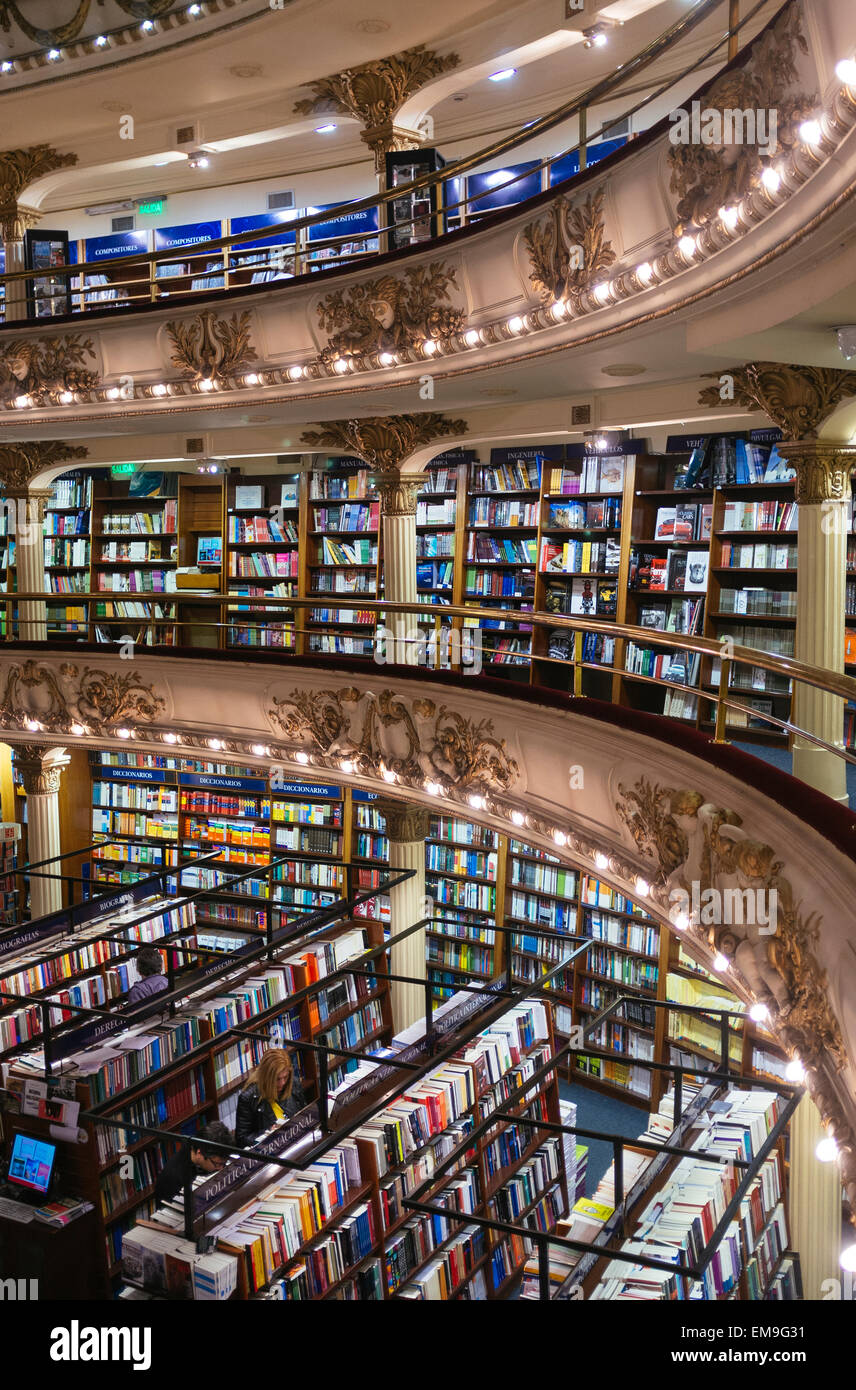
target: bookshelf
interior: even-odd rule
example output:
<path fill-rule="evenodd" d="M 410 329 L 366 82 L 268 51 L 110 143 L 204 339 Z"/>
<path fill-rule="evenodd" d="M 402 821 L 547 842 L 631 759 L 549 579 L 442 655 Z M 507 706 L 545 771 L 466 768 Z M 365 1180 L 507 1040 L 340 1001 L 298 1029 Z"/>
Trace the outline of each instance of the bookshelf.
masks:
<path fill-rule="evenodd" d="M 284 784 L 271 793 L 271 852 L 274 858 L 285 858 L 286 862 L 273 869 L 270 889 L 272 902 L 279 905 L 274 921 L 329 905 L 345 895 L 347 886 L 345 863 L 350 857 L 350 826 L 345 814 L 345 803 L 342 788 L 322 783 L 313 784 L 294 782 Z"/>
<path fill-rule="evenodd" d="M 17 903 L 19 895 L 18 880 L 13 871 L 18 867 L 18 849 L 21 837 L 21 826 L 14 822 L 1 822 L 0 827 L 0 926 L 11 925 L 17 920 Z"/>
<path fill-rule="evenodd" d="M 90 576 L 90 521 L 93 483 L 91 475 L 80 472 L 65 475 L 55 480 L 45 509 L 44 528 L 44 566 L 50 592 L 66 594 L 88 591 Z M 49 603 L 46 607 L 47 635 L 52 640 L 74 639 L 81 634 L 86 635 L 88 631 L 87 605 L 69 609 L 54 608 Z"/>
<path fill-rule="evenodd" d="M 373 656 L 375 614 L 359 608 L 359 595 L 370 599 L 381 598 L 380 505 L 365 465 L 359 460 L 335 459 L 323 472 L 314 472 L 310 478 L 306 540 L 306 597 L 318 597 L 319 605 L 306 611 L 306 652 L 320 652 L 364 656 Z M 331 595 L 352 597 L 352 606 L 345 608 L 329 606 Z"/>
<path fill-rule="evenodd" d="M 498 973 L 502 956 L 497 947 L 494 925 L 501 910 L 504 891 L 504 839 L 493 830 L 475 825 L 455 817 L 439 815 L 431 817 L 426 847 L 426 895 L 433 900 L 434 926 L 427 931 L 427 961 L 442 968 L 442 973 L 434 976 L 434 994 L 436 998 L 449 998 L 460 984 L 490 978 Z"/>
<path fill-rule="evenodd" d="M 129 634 L 139 645 L 174 645 L 174 605 L 167 599 L 155 603 L 153 617 L 140 599 L 173 592 L 177 559 L 177 475 L 155 475 L 156 495 L 130 495 L 130 484 L 120 479 L 96 479 L 92 488 L 91 589 L 106 596 L 94 602 L 93 640 L 112 643 Z"/>
<path fill-rule="evenodd" d="M 295 618 L 295 610 L 267 606 L 261 601 L 266 597 L 284 598 L 298 596 L 301 578 L 300 535 L 306 535 L 307 519 L 305 489 L 301 489 L 299 474 L 242 478 L 230 475 L 227 480 L 226 550 L 228 594 L 239 602 L 229 602 L 229 616 L 240 614 L 240 623 L 230 622 L 227 633 L 227 645 L 296 650 L 303 617 Z M 247 628 L 247 614 L 252 615 L 253 624 Z"/>

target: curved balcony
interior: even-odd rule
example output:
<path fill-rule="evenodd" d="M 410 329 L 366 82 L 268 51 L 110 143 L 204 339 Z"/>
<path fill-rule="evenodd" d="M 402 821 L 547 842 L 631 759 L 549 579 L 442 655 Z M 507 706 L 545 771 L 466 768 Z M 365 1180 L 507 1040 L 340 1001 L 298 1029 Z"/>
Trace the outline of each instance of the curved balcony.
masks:
<path fill-rule="evenodd" d="M 386 663 L 396 637 L 382 634 L 377 661 L 198 652 L 176 645 L 125 653 L 81 643 L 71 651 L 19 640 L 7 644 L 0 659 L 2 734 L 7 741 L 147 750 L 211 751 L 298 777 L 308 771 L 472 818 L 507 834 L 525 829 L 526 838 L 573 866 L 595 872 L 617 890 L 639 901 L 707 968 L 719 973 L 805 1068 L 808 1087 L 837 1141 L 844 1181 L 856 1193 L 856 974 L 849 921 L 840 910 L 856 891 L 856 816 L 798 781 L 723 741 L 728 707 L 740 709 L 739 695 L 729 690 L 730 672 L 757 665 L 843 698 L 856 697 L 856 681 L 811 669 L 793 660 L 738 647 L 724 660 L 719 691 L 706 695 L 719 710 L 714 739 L 655 716 L 576 696 L 584 664 L 579 655 L 566 666 L 566 691 L 516 687 L 481 676 Z M 767 912 L 726 915 L 711 926 L 691 894 L 763 898 Z M 535 612 L 525 622 L 578 632 L 602 629 L 627 640 L 646 637 L 648 630 Z M 718 643 L 675 635 L 670 644 L 686 653 L 722 654 Z M 416 605 L 367 604 L 394 621 Z M 472 619 L 480 610 L 466 608 L 443 614 Z M 14 602 L 30 603 L 40 596 L 22 593 Z M 211 598 L 215 624 L 222 598 Z"/>
<path fill-rule="evenodd" d="M 856 89 L 851 65 L 837 63 L 856 49 L 856 22 L 831 0 L 820 0 L 811 26 L 804 25 L 800 6 L 788 3 L 724 71 L 685 102 L 686 123 L 672 115 L 586 171 L 510 210 L 401 250 L 382 250 L 320 274 L 308 272 L 298 243 L 281 249 L 286 282 L 173 297 L 159 273 L 171 255 L 158 252 L 139 259 L 147 274 L 145 301 L 51 319 L 51 335 L 33 338 L 33 324 L 6 323 L 0 342 L 6 373 L 7 426 L 44 436 L 139 419 L 318 401 L 317 415 L 340 409 L 339 398 L 394 385 L 435 394 L 440 384 L 503 368 L 544 373 L 557 355 L 590 352 L 620 333 L 623 344 L 647 341 L 660 323 L 671 330 L 657 345 L 677 365 L 685 360 L 687 337 L 698 346 L 710 341 L 698 319 L 716 294 L 716 317 L 746 326 L 746 292 L 751 283 L 760 323 L 780 321 L 782 277 L 799 288 L 794 306 L 804 310 L 824 296 L 854 233 L 847 206 L 856 173 Z M 489 158 L 503 156 L 620 90 L 718 6 L 705 0 L 613 77 L 521 132 L 402 188 L 294 221 L 290 228 L 298 238 L 335 216 L 382 210 L 402 193 L 448 187 Z M 700 117 L 732 111 L 744 137 L 751 126 L 756 143 L 707 145 Z M 199 265 L 218 257 L 225 283 L 231 258 L 273 226 L 201 245 Z M 679 75 L 681 85 L 700 67 L 723 59 L 723 38 Z M 32 271 L 5 276 L 7 296 L 34 292 Z M 772 113 L 776 123 L 776 154 L 764 125 Z M 742 33 L 763 6 L 755 6 L 741 22 Z M 822 262 L 825 290 L 810 278 Z M 87 275 L 87 265 L 67 268 L 69 277 Z M 115 265 L 130 272 L 135 262 L 126 258 Z"/>

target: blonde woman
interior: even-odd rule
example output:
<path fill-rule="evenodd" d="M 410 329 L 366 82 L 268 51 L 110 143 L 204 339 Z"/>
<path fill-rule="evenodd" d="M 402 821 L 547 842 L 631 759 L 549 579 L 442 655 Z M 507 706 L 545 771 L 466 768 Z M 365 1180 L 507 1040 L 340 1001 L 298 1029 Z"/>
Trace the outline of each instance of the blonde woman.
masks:
<path fill-rule="evenodd" d="M 241 1147 L 248 1146 L 259 1136 L 287 1117 L 295 1114 L 307 1104 L 299 1079 L 296 1077 L 289 1052 L 279 1049 L 270 1049 L 264 1055 L 238 1097 L 235 1133 L 236 1144 Z"/>

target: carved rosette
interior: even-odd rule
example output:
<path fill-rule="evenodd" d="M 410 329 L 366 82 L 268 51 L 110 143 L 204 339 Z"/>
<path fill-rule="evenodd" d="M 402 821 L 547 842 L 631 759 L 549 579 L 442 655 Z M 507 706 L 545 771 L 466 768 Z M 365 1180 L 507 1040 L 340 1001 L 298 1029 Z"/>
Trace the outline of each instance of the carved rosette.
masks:
<path fill-rule="evenodd" d="M 30 481 L 49 467 L 75 459 L 88 457 L 88 448 L 68 445 L 59 441 L 40 441 L 0 445 L 0 481 L 5 497 L 30 497 Z"/>
<path fill-rule="evenodd" d="M 0 397 L 7 400 L 23 395 L 29 395 L 35 404 L 58 404 L 60 396 L 66 392 L 88 392 L 100 386 L 100 377 L 85 366 L 87 359 L 95 359 L 93 340 L 74 333 L 23 340 L 15 340 L 0 346 Z"/>
<path fill-rule="evenodd" d="M 842 401 L 856 395 L 856 371 L 762 361 L 733 367 L 723 372 L 711 372 L 703 375 L 715 378 L 718 384 L 704 389 L 699 394 L 699 404 L 719 409 L 726 400 L 747 408 L 760 408 L 781 430 L 786 440 L 814 439 L 824 422 Z"/>
<path fill-rule="evenodd" d="M 460 331 L 466 323 L 465 310 L 451 306 L 449 287 L 457 288 L 454 269 L 438 260 L 423 266 L 410 267 L 401 275 L 388 274 L 327 294 L 317 307 L 320 329 L 330 335 L 319 356 L 323 362 L 341 356 L 351 357 L 371 353 L 404 351 L 426 341 Z"/>
<path fill-rule="evenodd" d="M 441 780 L 461 789 L 477 786 L 496 791 L 506 791 L 519 780 L 519 766 L 506 747 L 505 740 L 495 736 L 491 719 L 473 720 L 445 705 L 437 706 L 433 701 L 405 696 L 388 689 L 376 693 L 351 687 L 340 690 L 308 691 L 293 690 L 287 698 L 275 698 L 268 714 L 274 725 L 296 749 L 310 751 L 335 768 L 347 759 L 361 775 L 382 778 L 385 771 L 421 783 L 423 779 Z"/>
<path fill-rule="evenodd" d="M 429 836 L 431 815 L 430 809 L 391 799 L 379 799 L 374 804 L 375 808 L 385 821 L 385 833 L 391 841 L 398 843 L 409 843 L 422 842 Z"/>
<path fill-rule="evenodd" d="M 71 761 L 64 750 L 44 745 L 31 744 L 15 746 L 15 767 L 21 774 L 24 790 L 28 796 L 39 795 L 57 795 L 60 789 L 62 773 Z"/>
<path fill-rule="evenodd" d="M 313 449 L 335 448 L 362 458 L 371 469 L 379 473 L 394 471 L 419 448 L 440 437 L 466 434 L 468 427 L 464 420 L 454 420 L 435 412 L 420 414 L 328 421 L 321 430 L 304 433 L 300 441 Z"/>
<path fill-rule="evenodd" d="M 784 443 L 779 446 L 780 455 L 796 470 L 795 489 L 796 502 L 801 506 L 820 505 L 832 501 L 844 501 L 850 497 L 850 473 L 856 462 L 856 447 L 811 439 Z"/>
<path fill-rule="evenodd" d="M 436 78 L 458 66 L 461 58 L 453 53 L 442 56 L 421 44 L 400 53 L 355 67 L 308 84 L 313 95 L 296 102 L 294 112 L 302 115 L 335 112 L 352 116 L 362 125 L 361 138 L 374 152 L 377 173 L 383 172 L 386 152 L 390 150 L 412 148 L 421 142 L 417 133 L 403 130 L 395 125 L 395 116 L 408 97 Z"/>
<path fill-rule="evenodd" d="M 65 663 L 57 669 L 41 665 L 33 658 L 22 663 L 10 662 L 0 667 L 3 688 L 0 697 L 0 724 L 7 728 L 34 722 L 47 732 L 68 733 L 77 724 L 97 733 L 109 734 L 124 724 L 136 725 L 151 724 L 159 717 L 167 703 L 133 673 L 119 673 L 88 667 L 81 670 L 75 663 Z"/>
<path fill-rule="evenodd" d="M 585 291 L 600 280 L 616 259 L 612 243 L 606 239 L 603 207 L 604 191 L 602 187 L 588 195 L 583 203 L 573 206 L 564 194 L 554 200 L 546 216 L 527 225 L 523 234 L 531 265 L 530 281 L 545 303 L 567 298 L 576 303 Z"/>
<path fill-rule="evenodd" d="M 188 319 L 167 321 L 165 329 L 172 346 L 170 364 L 179 369 L 184 377 L 226 383 L 257 360 L 257 354 L 251 340 L 251 314 L 249 310 L 220 317 L 212 310 L 204 310 Z"/>

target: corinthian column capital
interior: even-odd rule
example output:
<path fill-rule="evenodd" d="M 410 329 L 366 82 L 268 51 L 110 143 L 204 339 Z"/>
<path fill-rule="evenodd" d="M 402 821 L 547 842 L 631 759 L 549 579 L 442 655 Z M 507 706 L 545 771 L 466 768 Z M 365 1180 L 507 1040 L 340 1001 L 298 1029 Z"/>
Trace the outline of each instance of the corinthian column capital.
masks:
<path fill-rule="evenodd" d="M 379 799 L 374 803 L 378 813 L 384 817 L 386 824 L 386 834 L 391 841 L 402 843 L 423 842 L 429 834 L 431 813 L 427 808 L 392 799 Z"/>
<path fill-rule="evenodd" d="M 70 759 L 64 748 L 41 744 L 18 745 L 15 749 L 15 765 L 21 773 L 24 789 L 28 796 L 56 794 L 60 791 L 62 773 L 69 764 Z"/>
<path fill-rule="evenodd" d="M 796 470 L 795 489 L 796 501 L 801 506 L 821 505 L 825 502 L 846 500 L 850 494 L 850 472 L 856 464 L 856 447 L 842 442 L 817 439 L 808 439 L 790 442 L 786 441 L 777 446 L 782 457 Z"/>

